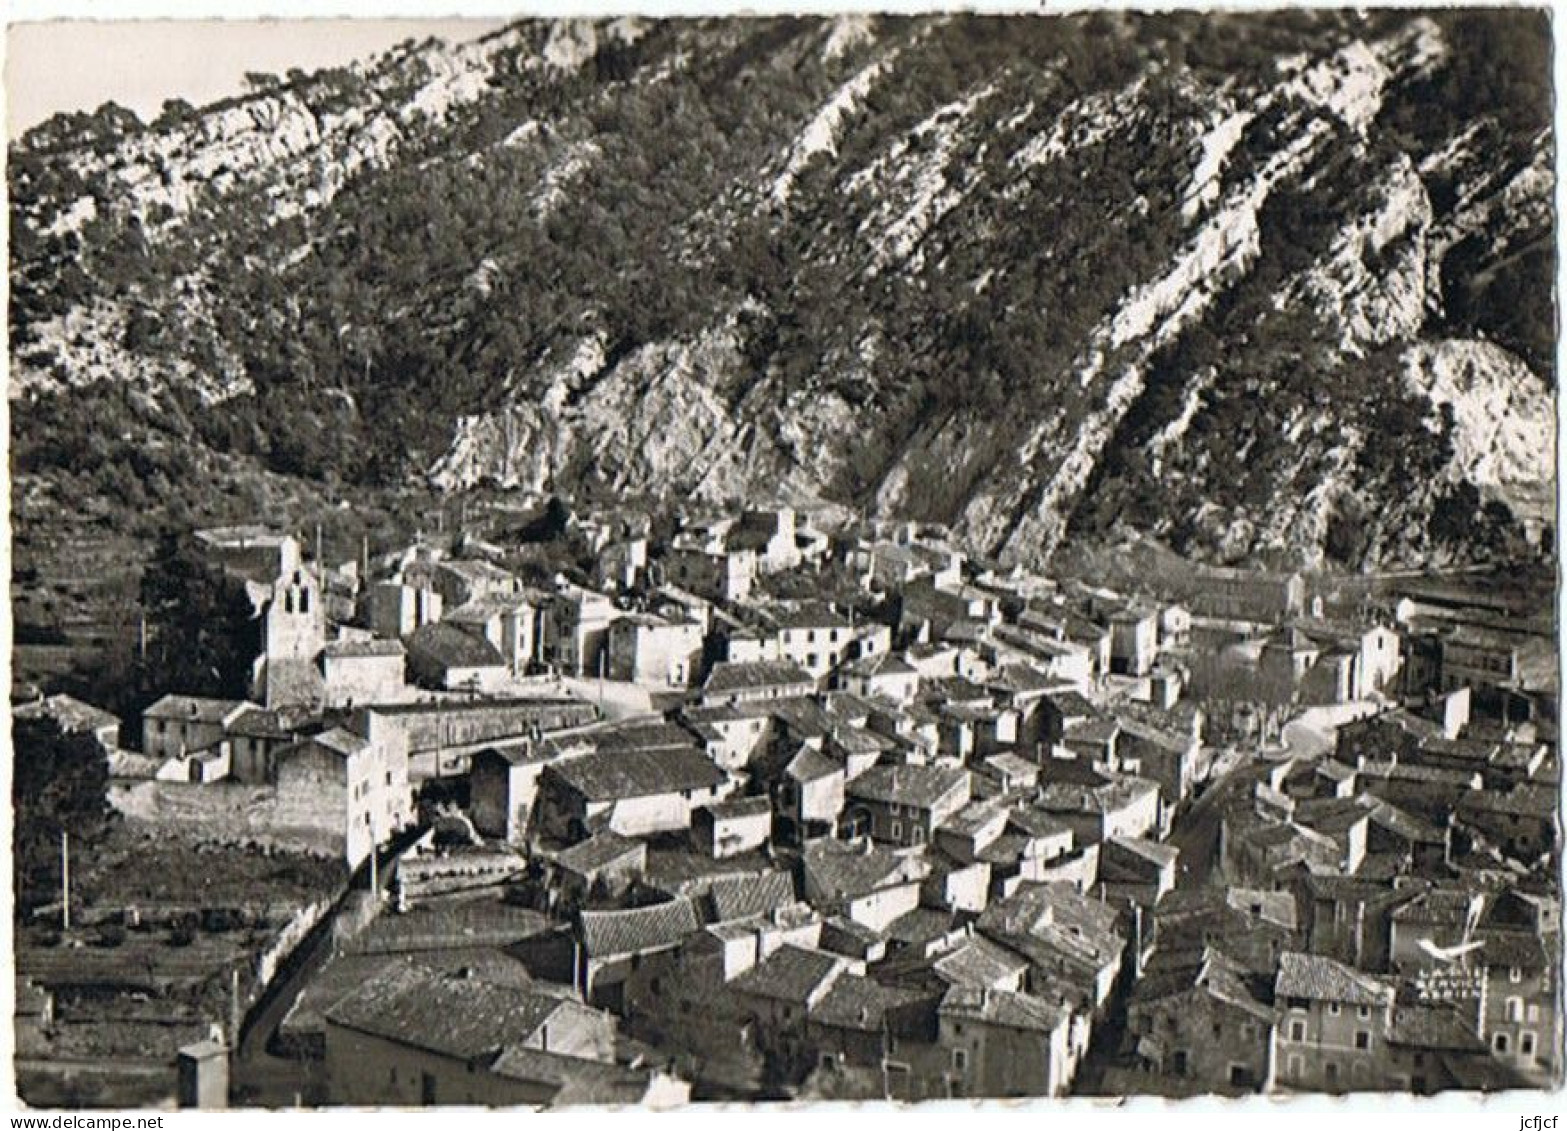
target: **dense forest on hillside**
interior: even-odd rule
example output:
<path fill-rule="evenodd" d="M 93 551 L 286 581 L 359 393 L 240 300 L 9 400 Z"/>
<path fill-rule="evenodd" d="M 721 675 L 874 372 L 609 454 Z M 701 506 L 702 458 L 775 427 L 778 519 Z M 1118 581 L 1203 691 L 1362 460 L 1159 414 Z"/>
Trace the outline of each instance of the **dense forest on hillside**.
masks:
<path fill-rule="evenodd" d="M 1550 169 L 1549 31 L 1543 14 L 1498 11 L 739 20 L 517 25 L 472 48 L 410 43 L 367 66 L 252 78 L 251 94 L 211 108 L 172 104 L 151 124 L 114 107 L 45 123 L 11 148 L 13 469 L 20 480 L 106 500 L 128 522 L 199 486 L 215 459 L 302 479 L 329 493 L 426 481 L 745 494 L 768 482 L 847 504 L 951 522 L 981 550 L 1025 558 L 1051 549 L 1058 530 L 1092 539 L 1129 525 L 1200 556 L 1319 555 L 1344 564 L 1498 555 L 1517 543 L 1506 483 L 1475 471 L 1468 417 L 1432 400 L 1433 368 L 1457 343 L 1482 343 L 1462 363 L 1534 407 L 1554 388 L 1554 306 Z M 669 482 L 627 422 L 663 414 L 690 478 Z M 1227 250 L 1213 273 L 1197 271 L 1211 237 L 1255 225 L 1254 245 Z M 1307 522 L 1274 512 L 1327 483 Z M 1203 165 L 1227 117 L 1240 123 L 1214 170 Z M 464 420 L 518 438 L 465 444 Z M 1191 270 L 1185 305 L 1163 295 Z"/>

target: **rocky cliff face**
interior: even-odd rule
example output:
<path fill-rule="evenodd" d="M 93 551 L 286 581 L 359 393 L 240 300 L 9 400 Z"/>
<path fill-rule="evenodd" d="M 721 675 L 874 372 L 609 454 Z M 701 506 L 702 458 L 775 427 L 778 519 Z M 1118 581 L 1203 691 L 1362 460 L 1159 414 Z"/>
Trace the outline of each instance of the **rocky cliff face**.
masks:
<path fill-rule="evenodd" d="M 1515 516 L 1553 479 L 1551 151 L 1546 22 L 1525 13 L 994 18 L 522 23 L 474 45 L 411 44 L 354 69 L 263 83 L 253 96 L 202 110 L 173 108 L 150 127 L 116 113 L 50 123 L 12 148 L 12 396 L 19 437 L 74 407 L 135 402 L 133 434 L 319 479 L 616 491 L 716 499 L 786 494 L 950 523 L 972 548 L 1010 560 L 1042 561 L 1065 539 L 1140 528 L 1200 557 L 1354 563 L 1456 560 L 1495 552 Z M 57 464 L 24 443 L 18 472 L 47 477 Z"/>

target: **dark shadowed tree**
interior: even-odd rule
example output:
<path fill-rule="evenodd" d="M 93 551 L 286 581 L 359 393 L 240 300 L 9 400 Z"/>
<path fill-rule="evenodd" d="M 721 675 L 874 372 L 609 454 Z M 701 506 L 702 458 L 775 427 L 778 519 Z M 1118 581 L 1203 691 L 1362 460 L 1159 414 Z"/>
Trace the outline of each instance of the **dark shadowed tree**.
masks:
<path fill-rule="evenodd" d="M 58 879 L 61 831 L 86 845 L 102 830 L 108 814 L 106 799 L 108 767 L 104 752 L 90 733 L 65 734 L 54 719 L 14 719 L 12 732 L 13 758 L 14 875 L 20 904 L 27 902 L 28 893 L 35 893 L 36 900 L 50 898 Z"/>
<path fill-rule="evenodd" d="M 248 692 L 251 666 L 261 648 L 260 627 L 243 582 L 227 575 L 204 558 L 191 536 L 166 530 L 160 536 L 155 552 L 141 580 L 141 603 L 148 616 L 151 640 L 138 682 L 145 701 L 167 692 L 242 699 Z"/>

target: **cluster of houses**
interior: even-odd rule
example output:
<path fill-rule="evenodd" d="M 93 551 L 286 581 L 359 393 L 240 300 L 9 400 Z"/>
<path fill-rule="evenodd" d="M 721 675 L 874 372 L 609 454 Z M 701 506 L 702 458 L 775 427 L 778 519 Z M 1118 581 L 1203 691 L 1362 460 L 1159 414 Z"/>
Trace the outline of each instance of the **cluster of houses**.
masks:
<path fill-rule="evenodd" d="M 418 904 L 423 875 L 486 876 L 550 924 L 515 948 L 515 975 L 410 966 L 335 1003 L 325 1014 L 324 1054 L 333 1101 L 352 1103 L 642 1102 L 693 1095 L 864 1098 L 1058 1096 L 1075 1086 L 1165 1093 L 1489 1087 L 1557 1072 L 1555 734 L 1538 710 L 1493 715 L 1465 636 L 1413 628 L 1406 610 L 1331 620 L 1299 576 L 1213 569 L 1193 593 L 1123 593 L 973 561 L 936 532 L 902 523 L 826 534 L 788 507 L 686 523 L 660 546 L 633 523 L 594 525 L 595 570 L 542 588 L 522 583 L 494 546 L 447 554 L 420 543 L 377 564 L 304 562 L 296 539 L 249 527 L 202 532 L 213 561 L 247 579 L 264 632 L 249 701 L 164 697 L 141 719 L 140 750 L 111 754 L 116 806 L 143 821 L 338 855 L 351 867 L 416 822 L 421 789 L 458 799 L 468 842 L 404 864 L 397 908 Z M 1210 715 L 1279 708 L 1359 706 L 1332 748 L 1220 767 Z M 1184 828 L 1213 825 L 1212 864 L 1183 859 Z M 604 685 L 638 692 L 637 709 L 606 709 Z"/>
<path fill-rule="evenodd" d="M 1134 987 L 1117 1087 L 1152 1080 L 1164 1094 L 1252 1090 L 1399 1091 L 1544 1086 L 1559 1073 L 1559 1010 L 1558 775 L 1554 738 L 1542 723 L 1509 724 L 1471 714 L 1472 692 L 1467 686 L 1344 723 L 1329 756 L 1279 759 L 1222 806 L 1216 876 L 1227 886 L 1173 896 L 1154 908 L 1149 973 Z"/>

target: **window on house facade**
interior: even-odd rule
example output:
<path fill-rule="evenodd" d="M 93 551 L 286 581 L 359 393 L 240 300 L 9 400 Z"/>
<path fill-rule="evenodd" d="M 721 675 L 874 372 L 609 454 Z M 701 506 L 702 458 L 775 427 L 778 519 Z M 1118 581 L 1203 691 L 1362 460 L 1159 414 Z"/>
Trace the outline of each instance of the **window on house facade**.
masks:
<path fill-rule="evenodd" d="M 1368 1050 L 1370 1047 L 1370 1035 L 1369 1031 L 1363 1030 L 1355 1032 L 1354 1045 L 1357 1050 Z"/>
<path fill-rule="evenodd" d="M 1368 1019 L 1370 1015 L 1370 1006 L 1362 1005 L 1358 1007 L 1357 1012 L 1358 1017 L 1363 1020 Z"/>
<path fill-rule="evenodd" d="M 954 1070 L 961 1072 L 966 1071 L 968 1062 L 967 1050 L 962 1048 L 956 1048 L 952 1050 L 952 1061 Z"/>
<path fill-rule="evenodd" d="M 1328 1006 L 1328 1013 L 1334 1016 L 1338 1016 L 1342 1010 L 1339 1002 L 1331 1002 Z"/>
<path fill-rule="evenodd" d="M 903 833 L 902 822 L 897 820 L 891 821 L 891 837 L 895 840 L 901 840 Z"/>
<path fill-rule="evenodd" d="M 1508 980 L 1512 983 L 1520 983 L 1522 980 L 1522 972 L 1521 968 L 1515 967 L 1510 967 L 1508 971 Z"/>
<path fill-rule="evenodd" d="M 1297 1042 L 1301 1042 L 1305 1040 L 1306 1034 L 1306 1025 L 1304 1021 L 1298 1020 L 1293 1020 L 1290 1025 L 1290 1040 Z"/>
<path fill-rule="evenodd" d="M 1496 1053 L 1503 1054 L 1508 1052 L 1509 1045 L 1508 1034 L 1499 1032 L 1494 1035 L 1493 1042 L 1493 1048 Z"/>
<path fill-rule="evenodd" d="M 1522 999 L 1516 996 L 1507 998 L 1504 1008 L 1504 1018 L 1509 1022 L 1515 1022 L 1523 1020 L 1523 1006 Z"/>

